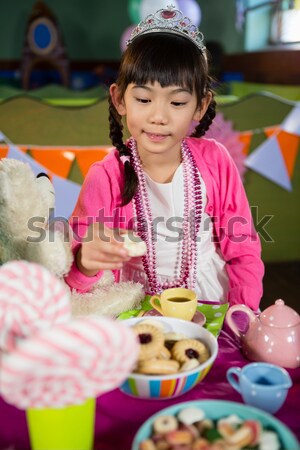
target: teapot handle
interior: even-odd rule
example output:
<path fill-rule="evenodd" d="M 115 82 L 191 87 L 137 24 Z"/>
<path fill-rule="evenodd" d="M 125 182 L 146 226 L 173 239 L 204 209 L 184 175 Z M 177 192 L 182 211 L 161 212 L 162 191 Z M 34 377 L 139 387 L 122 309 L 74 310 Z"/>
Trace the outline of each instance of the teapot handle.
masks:
<path fill-rule="evenodd" d="M 257 320 L 257 318 L 253 311 L 245 305 L 232 305 L 228 310 L 226 316 L 226 320 L 227 324 L 231 329 L 234 333 L 234 334 L 240 338 L 244 335 L 238 327 L 235 321 L 232 317 L 232 314 L 237 311 L 241 312 L 247 315 L 249 319 L 249 323 Z"/>

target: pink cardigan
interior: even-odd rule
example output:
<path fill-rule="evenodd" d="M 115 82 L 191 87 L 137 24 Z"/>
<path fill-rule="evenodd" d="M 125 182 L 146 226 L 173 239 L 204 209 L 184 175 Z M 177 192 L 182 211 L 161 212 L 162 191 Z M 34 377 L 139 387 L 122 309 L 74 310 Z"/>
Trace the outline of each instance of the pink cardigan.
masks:
<path fill-rule="evenodd" d="M 216 241 L 220 247 L 225 262 L 229 280 L 228 302 L 232 304 L 245 304 L 254 310 L 258 309 L 262 293 L 262 279 L 264 272 L 264 267 L 260 257 L 261 249 L 259 238 L 254 228 L 250 209 L 241 179 L 234 163 L 224 146 L 212 139 L 198 138 L 188 138 L 187 141 L 206 186 L 207 194 L 206 212 L 213 218 Z M 72 228 L 77 236 L 73 241 L 73 252 L 76 253 L 80 245 L 80 240 L 85 234 L 88 225 L 93 221 L 105 222 L 106 226 L 111 227 L 130 228 L 133 215 L 133 207 L 131 202 L 125 206 L 120 206 L 121 200 L 121 193 L 124 185 L 123 166 L 116 155 L 118 151 L 114 150 L 102 160 L 92 165 L 84 181 L 81 192 L 70 222 Z M 87 292 L 102 275 L 101 271 L 93 277 L 87 277 L 79 271 L 74 262 L 71 269 L 65 281 L 72 287 L 82 292 Z M 119 271 L 115 271 L 115 279 L 119 280 Z"/>

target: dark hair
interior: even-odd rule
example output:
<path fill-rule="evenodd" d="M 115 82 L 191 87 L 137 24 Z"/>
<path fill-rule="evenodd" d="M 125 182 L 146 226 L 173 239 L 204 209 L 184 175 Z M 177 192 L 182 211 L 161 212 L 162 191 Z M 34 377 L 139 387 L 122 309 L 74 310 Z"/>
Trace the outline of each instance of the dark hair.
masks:
<path fill-rule="evenodd" d="M 197 106 L 201 105 L 203 99 L 211 91 L 212 99 L 205 114 L 193 132 L 192 137 L 202 137 L 208 129 L 215 115 L 216 105 L 212 88 L 212 79 L 208 72 L 208 65 L 206 53 L 199 50 L 196 45 L 187 38 L 172 34 L 156 32 L 139 36 L 133 40 L 124 53 L 121 61 L 117 83 L 121 99 L 125 94 L 126 89 L 129 83 L 142 84 L 159 82 L 162 87 L 176 85 L 188 88 L 191 92 L 195 92 L 197 97 Z M 130 151 L 123 141 L 123 128 L 122 119 L 116 110 L 110 97 L 109 100 L 109 113 L 110 139 L 121 155 L 130 155 Z M 122 198 L 124 205 L 130 202 L 134 195 L 138 184 L 137 176 L 131 164 L 127 161 L 124 166 L 125 183 Z"/>

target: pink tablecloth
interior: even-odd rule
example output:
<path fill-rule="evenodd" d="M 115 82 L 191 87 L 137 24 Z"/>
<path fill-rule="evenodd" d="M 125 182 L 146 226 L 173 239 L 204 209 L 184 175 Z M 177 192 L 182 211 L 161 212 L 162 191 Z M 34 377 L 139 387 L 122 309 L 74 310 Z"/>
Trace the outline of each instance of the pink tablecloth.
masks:
<path fill-rule="evenodd" d="M 220 399 L 241 402 L 241 397 L 226 381 L 226 370 L 230 367 L 235 365 L 241 367 L 248 362 L 243 358 L 236 340 L 224 329 L 218 338 L 219 344 L 219 353 L 214 365 L 205 379 L 198 386 L 188 393 L 176 399 L 160 401 L 154 400 L 144 400 L 132 398 L 122 393 L 117 389 L 98 398 L 97 403 L 95 434 L 95 450 L 130 450 L 133 438 L 140 425 L 150 416 L 161 409 L 179 402 L 204 399 Z M 6 404 L 0 398 L 0 449 L 19 450 L 25 450 L 30 449 L 24 412 Z M 293 380 L 293 386 L 289 391 L 287 400 L 276 416 L 291 429 L 300 440 L 300 369 L 288 370 Z"/>

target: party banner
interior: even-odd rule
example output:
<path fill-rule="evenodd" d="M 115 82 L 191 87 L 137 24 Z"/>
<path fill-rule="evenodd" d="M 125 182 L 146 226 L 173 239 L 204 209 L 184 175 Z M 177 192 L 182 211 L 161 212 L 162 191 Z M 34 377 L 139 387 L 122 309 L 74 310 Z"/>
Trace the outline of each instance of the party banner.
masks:
<path fill-rule="evenodd" d="M 15 159 L 21 159 L 24 161 L 29 163 L 32 167 L 37 167 L 34 170 L 35 174 L 42 167 L 46 173 L 50 174 L 52 173 L 68 180 L 73 165 L 77 163 L 83 179 L 85 178 L 90 166 L 94 163 L 101 160 L 111 151 L 112 147 L 106 146 L 97 147 L 93 146 L 82 147 L 76 146 L 44 146 L 18 145 L 10 144 L 8 139 L 4 134 L 0 132 L 0 141 L 4 141 L 4 145 L 0 143 L 0 158 L 9 157 L 13 157 L 12 154 L 16 153 Z"/>
<path fill-rule="evenodd" d="M 225 120 L 221 112 L 217 113 L 215 120 L 207 132 L 205 137 L 214 138 L 224 144 L 236 164 L 242 178 L 247 167 L 289 191 L 292 191 L 292 179 L 299 149 L 300 135 L 300 103 L 296 102 L 294 107 L 287 115 L 281 124 L 261 129 L 239 131 L 234 129 L 232 121 Z M 83 147 L 61 146 L 62 147 L 13 145 L 5 135 L 0 131 L 0 141 L 7 143 L 0 146 L 0 157 L 14 157 L 30 163 L 34 173 L 43 171 L 50 175 L 55 175 L 63 179 L 68 180 L 74 171 L 80 176 L 74 179 L 84 179 L 90 166 L 94 163 L 101 160 L 111 151 L 112 147 L 105 146 L 101 147 Z M 255 134 L 263 132 L 268 138 L 255 149 L 251 149 L 252 138 Z"/>

